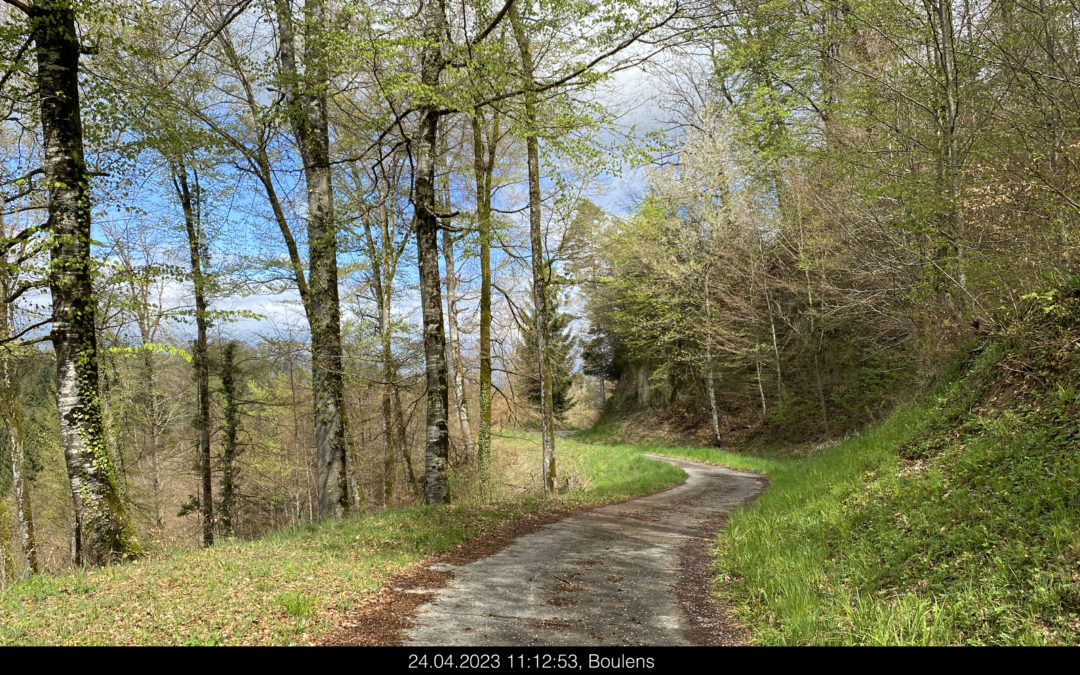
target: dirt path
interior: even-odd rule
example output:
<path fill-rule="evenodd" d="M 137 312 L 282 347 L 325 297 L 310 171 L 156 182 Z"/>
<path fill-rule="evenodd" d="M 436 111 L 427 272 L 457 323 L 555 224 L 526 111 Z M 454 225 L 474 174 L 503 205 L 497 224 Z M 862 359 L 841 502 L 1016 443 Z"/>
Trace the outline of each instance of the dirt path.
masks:
<path fill-rule="evenodd" d="M 708 544 L 732 508 L 753 500 L 766 485 L 760 476 L 680 459 L 660 458 L 682 467 L 688 474 L 687 482 L 661 493 L 577 514 L 518 537 L 496 553 L 464 565 L 436 564 L 428 569 L 440 588 L 397 589 L 403 593 L 423 594 L 410 609 L 416 614 L 402 624 L 405 645 L 664 645 L 727 644 L 740 643 L 740 634 L 709 594 L 711 556 Z"/>

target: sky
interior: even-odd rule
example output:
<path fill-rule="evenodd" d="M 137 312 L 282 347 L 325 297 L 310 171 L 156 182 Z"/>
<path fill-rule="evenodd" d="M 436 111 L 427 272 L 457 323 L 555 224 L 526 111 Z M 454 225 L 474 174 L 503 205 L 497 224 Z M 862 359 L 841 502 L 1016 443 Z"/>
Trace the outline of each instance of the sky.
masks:
<path fill-rule="evenodd" d="M 215 207 L 207 217 L 221 234 L 213 239 L 211 254 L 216 264 L 232 263 L 254 255 L 284 257 L 281 236 L 270 218 L 262 191 L 252 181 L 236 178 L 232 184 L 227 178 L 222 184 L 232 189 L 228 194 L 218 195 Z M 136 229 L 143 223 L 166 220 L 172 223 L 162 241 L 149 249 L 153 257 L 188 267 L 181 215 L 168 185 L 148 181 L 138 185 L 127 185 L 127 200 L 142 208 L 142 213 L 129 211 L 119 198 L 105 194 L 95 208 L 94 239 L 102 244 L 94 248 L 96 257 L 106 263 L 115 263 L 106 230 Z M 611 156 L 620 157 L 628 137 L 670 127 L 670 112 L 664 109 L 665 81 L 655 73 L 637 67 L 616 73 L 606 84 L 590 95 L 618 117 L 613 130 L 601 133 L 597 139 Z M 297 292 L 288 284 L 278 284 L 273 289 L 259 289 L 251 284 L 245 289 L 226 292 L 214 300 L 214 309 L 258 314 L 260 318 L 242 317 L 216 328 L 213 335 L 256 342 L 260 337 L 306 333 L 306 322 Z M 649 169 L 622 161 L 615 175 L 602 173 L 592 179 L 582 194 L 613 216 L 627 217 L 642 197 Z M 404 261 L 399 277 L 403 285 L 393 309 L 398 320 L 414 324 L 419 322 L 419 298 L 415 287 L 415 262 Z M 298 235 L 303 229 L 303 203 L 296 200 L 303 187 L 298 175 L 282 174 L 280 189 L 286 196 L 286 207 Z M 159 295 L 164 309 L 192 308 L 190 281 L 173 279 L 162 282 Z M 475 325 L 477 293 L 466 285 L 461 303 L 467 350 L 471 344 L 470 326 Z M 163 338 L 184 346 L 194 337 L 194 324 L 174 323 Z M 340 292 L 344 319 L 355 318 L 357 289 L 343 285 Z M 499 207 L 510 210 L 524 205 L 524 184 L 504 192 Z M 464 260 L 458 273 L 466 280 L 477 278 L 476 260 Z M 44 290 L 25 299 L 48 311 L 48 293 Z M 511 265 L 496 251 L 493 262 L 505 277 Z M 508 216 L 521 231 L 527 227 L 526 212 Z M 358 254 L 342 254 L 338 260 L 343 265 L 358 261 Z M 555 185 L 545 178 L 542 185 L 548 198 Z M 528 287 L 518 282 L 521 292 Z"/>
<path fill-rule="evenodd" d="M 616 131 L 604 133 L 598 140 L 617 155 L 631 128 L 638 134 L 669 126 L 668 114 L 660 108 L 657 92 L 661 90 L 656 76 L 636 68 L 614 74 L 611 83 L 595 94 L 598 100 L 617 113 Z M 228 326 L 229 333 L 252 339 L 279 331 L 306 326 L 296 290 L 287 288 L 279 292 L 252 294 L 233 294 L 215 301 L 220 309 L 249 311 L 263 315 L 265 319 L 242 318 Z M 624 162 L 618 175 L 602 174 L 593 179 L 583 195 L 611 214 L 624 217 L 632 213 L 643 193 L 646 180 L 647 166 L 633 167 Z M 394 309 L 399 320 L 419 322 L 419 296 L 415 288 L 405 288 L 398 294 Z M 275 226 L 264 226 L 251 235 L 268 251 L 283 251 Z M 504 192 L 502 202 L 495 206 L 508 210 L 521 207 L 526 197 L 523 184 Z M 415 262 L 405 261 L 399 274 L 399 280 L 410 287 L 416 284 Z M 464 324 L 470 324 L 469 317 L 475 315 L 477 298 L 465 288 L 467 294 L 462 303 Z M 355 288 L 341 287 L 343 313 L 348 314 L 354 302 Z M 462 263 L 459 274 L 466 279 L 478 276 L 477 262 L 473 260 Z M 255 194 L 254 186 L 246 186 L 244 190 L 253 190 L 247 210 L 252 214 L 258 210 L 261 197 Z M 527 212 L 507 217 L 516 220 L 515 226 L 524 230 L 527 226 Z M 549 197 L 554 185 L 550 180 L 543 180 L 544 197 Z M 359 260 L 361 256 L 341 254 L 341 263 Z M 290 202 L 298 221 L 302 207 Z M 493 264 L 498 268 L 501 255 L 495 251 Z M 187 297 L 180 290 L 174 297 Z M 296 194 L 295 186 L 287 193 Z M 221 250 L 214 253 L 220 258 Z"/>

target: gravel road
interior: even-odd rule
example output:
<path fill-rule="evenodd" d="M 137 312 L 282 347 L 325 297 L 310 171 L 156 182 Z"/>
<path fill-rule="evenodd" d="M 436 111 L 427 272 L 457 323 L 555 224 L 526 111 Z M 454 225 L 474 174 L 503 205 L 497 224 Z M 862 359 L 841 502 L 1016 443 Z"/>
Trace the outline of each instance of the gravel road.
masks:
<path fill-rule="evenodd" d="M 685 469 L 687 482 L 666 491 L 575 515 L 522 536 L 491 556 L 460 566 L 442 564 L 432 569 L 452 573 L 452 580 L 434 593 L 434 601 L 420 606 L 405 634 L 405 645 L 679 645 L 739 643 L 739 633 L 712 599 L 708 588 L 711 577 L 709 543 L 732 509 L 750 502 L 764 489 L 765 481 L 757 475 L 680 459 L 656 457 Z"/>

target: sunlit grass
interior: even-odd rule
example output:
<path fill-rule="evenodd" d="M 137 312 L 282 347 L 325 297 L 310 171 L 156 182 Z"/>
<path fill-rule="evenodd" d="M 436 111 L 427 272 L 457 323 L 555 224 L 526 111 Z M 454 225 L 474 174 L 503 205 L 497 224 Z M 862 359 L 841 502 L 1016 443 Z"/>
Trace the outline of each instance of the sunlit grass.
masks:
<path fill-rule="evenodd" d="M 1071 384 L 1034 392 L 1001 410 L 980 410 L 1006 351 L 991 344 L 972 365 L 944 376 L 944 386 L 921 403 L 901 407 L 883 423 L 807 457 L 788 452 L 788 459 L 741 455 L 710 448 L 639 446 L 641 450 L 765 473 L 771 485 L 752 507 L 734 513 L 717 539 L 717 594 L 733 605 L 757 643 L 773 645 L 820 645 L 1079 644 L 1080 638 L 1080 453 L 1078 447 L 1080 396 Z M 602 443 L 618 426 L 609 420 L 582 437 Z"/>
<path fill-rule="evenodd" d="M 1076 451 L 1078 392 L 1067 387 L 1032 404 L 980 415 L 973 409 L 1002 354 L 992 347 L 969 369 L 925 402 L 900 408 L 882 424 L 812 456 L 781 459 L 737 454 L 710 448 L 586 444 L 559 438 L 557 454 L 560 494 L 552 499 L 539 496 L 540 442 L 536 434 L 510 433 L 497 438 L 496 475 L 500 488 L 492 505 L 479 502 L 467 466 L 454 472 L 456 506 L 401 508 L 318 525 L 298 525 L 255 542 L 226 542 L 207 551 L 191 551 L 88 572 L 38 576 L 0 591 L 0 644 L 305 644 L 332 629 L 345 613 L 392 574 L 434 552 L 448 549 L 499 522 L 535 513 L 618 500 L 672 486 L 685 477 L 679 468 L 641 456 L 647 451 L 765 473 L 772 485 L 753 507 L 735 512 L 717 539 L 717 591 L 751 629 L 754 641 L 765 644 L 1075 644 L 1080 641 L 1080 456 Z"/>
<path fill-rule="evenodd" d="M 881 425 L 807 460 L 786 460 L 764 467 L 772 485 L 753 508 L 735 514 L 719 537 L 717 567 L 720 593 L 752 628 L 757 642 L 768 644 L 944 645 L 949 644 L 1076 644 L 1080 639 L 1080 514 L 1074 501 L 1080 479 L 1080 454 L 1067 438 L 1076 413 L 1042 401 L 1026 413 L 1007 410 L 980 418 L 971 409 L 1001 354 L 991 347 L 965 375 L 924 405 L 903 407 Z"/>
<path fill-rule="evenodd" d="M 468 502 L 445 507 L 413 507 L 376 512 L 345 520 L 295 526 L 253 542 L 226 541 L 208 550 L 193 550 L 85 572 L 40 575 L 0 590 L 0 644 L 128 645 L 305 644 L 332 630 L 349 610 L 391 575 L 429 555 L 455 546 L 476 534 L 506 520 L 583 505 L 603 503 L 661 489 L 682 481 L 685 473 L 670 465 L 642 457 L 631 447 L 592 447 L 560 439 L 556 454 L 569 488 L 554 499 L 527 493 L 488 504 Z M 519 434 L 500 439 L 495 453 L 501 473 L 516 473 L 516 464 L 539 466 L 539 438 L 533 435 Z"/>

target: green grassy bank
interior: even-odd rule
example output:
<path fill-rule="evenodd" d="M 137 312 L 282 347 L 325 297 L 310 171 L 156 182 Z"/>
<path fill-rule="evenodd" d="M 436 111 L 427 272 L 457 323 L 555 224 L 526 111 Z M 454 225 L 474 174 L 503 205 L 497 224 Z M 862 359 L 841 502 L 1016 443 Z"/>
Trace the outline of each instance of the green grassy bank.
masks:
<path fill-rule="evenodd" d="M 732 603 L 758 643 L 786 645 L 827 644 L 896 645 L 992 644 L 1080 644 L 1080 353 L 1074 305 L 1000 337 L 956 367 L 929 401 L 901 408 L 879 426 L 806 459 L 769 460 L 698 448 L 670 448 L 657 451 L 765 472 L 772 485 L 753 507 L 734 515 L 718 538 L 717 590 L 723 600 Z"/>

